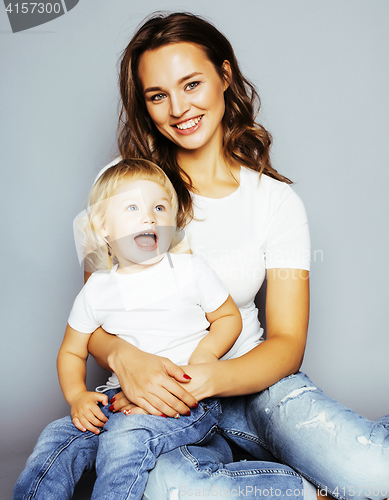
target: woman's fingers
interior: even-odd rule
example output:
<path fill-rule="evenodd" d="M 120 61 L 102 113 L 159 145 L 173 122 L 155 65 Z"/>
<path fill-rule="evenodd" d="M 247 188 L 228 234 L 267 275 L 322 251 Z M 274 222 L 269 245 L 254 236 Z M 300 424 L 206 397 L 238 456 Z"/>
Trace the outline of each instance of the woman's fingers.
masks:
<path fill-rule="evenodd" d="M 129 400 L 151 413 L 157 415 L 158 411 L 163 412 L 163 408 L 167 406 L 172 408 L 177 412 L 184 414 L 188 412 L 190 407 L 195 406 L 196 400 L 188 391 L 175 380 L 172 376 L 179 379 L 183 385 L 189 380 L 184 371 L 179 367 L 166 358 L 154 355 L 141 351 L 137 351 L 137 357 L 131 357 L 130 362 L 125 362 L 126 356 L 121 357 L 117 359 L 118 363 L 115 367 L 115 372 L 119 379 L 122 390 Z M 145 401 L 155 408 L 150 412 L 150 407 L 145 405 Z M 159 400 L 165 401 L 165 405 L 160 405 Z"/>
<path fill-rule="evenodd" d="M 109 409 L 112 411 L 121 411 L 124 407 L 129 405 L 131 403 L 126 397 L 122 391 L 118 393 L 109 401 L 110 405 Z"/>
<path fill-rule="evenodd" d="M 143 414 L 147 414 L 149 413 L 136 405 L 132 403 L 129 404 L 122 408 L 121 412 L 127 415 Z"/>
<path fill-rule="evenodd" d="M 187 374 L 185 372 L 180 366 L 178 366 L 166 358 L 164 362 L 167 373 L 169 376 L 181 383 L 189 382 L 192 378 Z"/>
<path fill-rule="evenodd" d="M 172 394 L 165 390 L 162 394 L 162 398 L 157 395 L 150 395 L 150 396 L 148 401 L 141 398 L 134 402 L 149 413 L 157 416 L 163 414 L 167 416 L 172 417 L 178 413 L 184 415 L 188 414 L 191 409 L 180 400 L 174 397 Z"/>

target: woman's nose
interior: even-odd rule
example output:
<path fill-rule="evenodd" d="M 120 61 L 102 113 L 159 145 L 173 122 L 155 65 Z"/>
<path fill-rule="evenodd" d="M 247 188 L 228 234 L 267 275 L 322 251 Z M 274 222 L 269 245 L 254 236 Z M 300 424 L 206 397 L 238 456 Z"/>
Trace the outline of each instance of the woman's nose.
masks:
<path fill-rule="evenodd" d="M 170 111 L 171 115 L 178 118 L 182 116 L 185 112 L 189 110 L 190 106 L 185 97 L 185 96 L 180 93 L 172 93 L 170 97 Z"/>

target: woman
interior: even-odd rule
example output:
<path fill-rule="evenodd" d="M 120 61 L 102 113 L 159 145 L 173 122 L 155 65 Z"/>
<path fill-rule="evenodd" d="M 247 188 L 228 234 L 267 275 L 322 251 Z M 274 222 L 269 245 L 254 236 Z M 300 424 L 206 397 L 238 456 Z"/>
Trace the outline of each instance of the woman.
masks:
<path fill-rule="evenodd" d="M 141 27 L 125 51 L 122 59 L 120 84 L 123 103 L 121 118 L 120 148 L 123 156 L 138 155 L 160 162 L 173 180 L 185 211 L 191 214 L 193 193 L 195 219 L 187 227 L 192 251 L 203 253 L 222 278 L 241 309 L 245 327 L 248 331 L 255 312 L 252 301 L 261 284 L 260 263 L 240 253 L 235 260 L 232 253 L 240 249 L 233 242 L 248 230 L 263 229 L 262 241 L 244 243 L 257 245 L 265 253 L 267 272 L 267 340 L 238 359 L 184 369 L 193 379 L 185 388 L 198 399 L 211 395 L 228 396 L 257 393 L 251 396 L 224 399 L 220 433 L 257 457 L 262 459 L 263 447 L 281 461 L 288 464 L 316 485 L 329 491 L 335 497 L 353 497 L 357 484 L 362 485 L 355 495 L 379 498 L 386 497 L 389 484 L 389 458 L 383 451 L 384 440 L 387 447 L 389 418 L 375 424 L 359 417 L 328 398 L 301 374 L 293 375 L 300 366 L 304 351 L 308 318 L 308 273 L 305 259 L 306 255 L 304 218 L 299 211 L 298 205 L 285 195 L 268 227 L 260 227 L 256 218 L 266 217 L 266 206 L 242 207 L 238 218 L 231 212 L 235 207 L 230 198 L 237 197 L 248 172 L 252 183 L 256 174 L 239 168 L 243 165 L 263 175 L 259 183 L 269 183 L 284 191 L 289 191 L 286 185 L 269 179 L 289 182 L 272 169 L 269 159 L 270 135 L 254 122 L 257 95 L 251 84 L 241 75 L 230 44 L 214 27 L 194 16 L 182 14 L 154 16 Z M 103 366 L 107 361 L 119 376 L 123 390 L 130 400 L 151 413 L 185 411 L 179 400 L 186 401 L 180 387 L 168 375 L 180 379 L 176 371 L 159 360 L 139 353 L 129 347 L 124 351 L 117 341 L 97 331 L 91 343 L 91 351 Z M 148 489 L 177 486 L 177 470 L 169 474 L 169 463 L 179 458 L 188 465 L 182 469 L 192 477 L 182 484 L 190 485 L 202 473 L 196 469 L 196 454 L 205 451 L 192 448 L 192 458 L 185 457 L 185 451 L 177 451 L 163 457 L 150 477 Z M 247 289 L 256 282 L 257 287 L 248 299 L 240 289 L 239 279 Z M 277 242 L 283 230 L 294 243 Z M 247 281 L 247 268 L 257 275 Z M 237 269 L 241 271 L 240 279 L 232 275 Z M 233 467 L 243 472 L 247 464 Z"/>
<path fill-rule="evenodd" d="M 100 330 L 94 333 L 90 342 L 90 351 L 102 366 L 109 367 L 118 375 L 123 392 L 112 401 L 112 410 L 132 409 L 132 413 L 145 411 L 155 415 L 186 414 L 196 401 L 209 396 L 222 396 L 223 411 L 219 424 L 219 431 L 207 445 L 184 447 L 162 456 L 150 474 L 144 497 L 150 500 L 191 496 L 300 496 L 310 491 L 307 481 L 279 462 L 287 464 L 313 484 L 337 498 L 386 498 L 389 488 L 388 417 L 374 423 L 354 414 L 326 396 L 298 371 L 303 358 L 308 321 L 309 295 L 308 277 L 309 243 L 305 213 L 300 201 L 288 185 L 289 181 L 272 168 L 269 159 L 270 135 L 254 121 L 258 98 L 253 86 L 241 75 L 231 45 L 212 25 L 191 14 L 154 15 L 137 32 L 123 54 L 120 84 L 123 103 L 119 141 L 122 156 L 147 158 L 161 165 L 172 180 L 181 202 L 180 216 L 189 222 L 186 230 L 193 252 L 202 254 L 219 275 L 241 310 L 244 328 L 234 348 L 239 358 L 180 368 L 163 358 L 145 353 Z M 267 299 L 266 304 L 267 340 L 261 343 L 261 330 L 253 300 L 267 273 Z M 226 440 L 242 448 L 258 461 L 232 463 L 232 454 Z M 73 442 L 65 450 L 78 460 L 77 470 L 93 461 L 93 445 L 89 445 L 88 459 L 79 456 Z M 76 477 L 74 469 L 66 473 Z"/>

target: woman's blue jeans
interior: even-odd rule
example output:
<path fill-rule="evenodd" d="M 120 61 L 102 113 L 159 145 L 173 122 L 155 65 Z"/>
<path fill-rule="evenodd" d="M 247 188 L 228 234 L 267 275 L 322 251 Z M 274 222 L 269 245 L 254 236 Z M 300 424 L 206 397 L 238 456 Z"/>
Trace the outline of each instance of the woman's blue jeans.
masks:
<path fill-rule="evenodd" d="M 263 392 L 251 396 L 223 399 L 217 432 L 208 443 L 201 446 L 183 446 L 158 457 L 154 470 L 150 472 L 144 496 L 145 500 L 176 500 L 197 497 L 225 498 L 230 497 L 259 498 L 265 496 L 291 499 L 305 495 L 309 492 L 308 484 L 301 476 L 336 498 L 369 498 L 377 500 L 389 497 L 389 416 L 373 422 L 355 414 L 327 396 L 301 372 L 282 380 Z M 71 498 L 76 483 L 84 471 L 92 468 L 96 457 L 99 438 L 90 432 L 82 433 L 75 428 L 68 417 L 51 424 L 45 429 L 14 490 L 14 499 L 58 500 Z M 234 442 L 255 457 L 257 461 L 232 462 L 232 456 L 225 439 Z M 124 461 L 131 465 L 131 454 Z M 115 491 L 115 485 L 113 480 L 110 487 Z M 288 464 L 293 470 L 279 462 Z"/>
<path fill-rule="evenodd" d="M 327 396 L 311 382 L 307 376 L 300 372 L 280 381 L 263 392 L 248 397 L 226 398 L 222 400 L 222 411 L 218 426 L 219 436 L 215 437 L 204 447 L 192 446 L 180 448 L 160 457 L 149 478 L 144 496 L 145 500 L 161 499 L 182 500 L 192 496 L 206 497 L 208 489 L 216 498 L 233 497 L 259 498 L 264 496 L 281 496 L 276 485 L 288 498 L 292 493 L 288 484 L 294 484 L 290 477 L 283 482 L 275 463 L 272 470 L 263 460 L 277 461 L 287 464 L 323 492 L 340 499 L 380 499 L 389 498 L 389 415 L 374 422 L 356 414 Z M 220 435 L 238 445 L 260 461 L 232 463 L 232 458 L 222 446 Z M 178 464 L 172 473 L 171 463 Z M 273 485 L 273 495 L 268 492 Z"/>

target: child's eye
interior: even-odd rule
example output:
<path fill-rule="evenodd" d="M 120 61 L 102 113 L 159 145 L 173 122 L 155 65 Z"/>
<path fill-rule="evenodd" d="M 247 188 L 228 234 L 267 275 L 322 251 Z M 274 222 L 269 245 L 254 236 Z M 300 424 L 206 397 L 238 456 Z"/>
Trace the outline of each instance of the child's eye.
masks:
<path fill-rule="evenodd" d="M 199 81 L 193 81 L 195 82 L 191 82 L 187 84 L 185 88 L 187 89 L 185 90 L 191 90 L 197 87 L 200 83 Z"/>
<path fill-rule="evenodd" d="M 166 208 L 162 205 L 157 205 L 155 208 L 156 211 L 164 211 L 165 209 Z"/>
<path fill-rule="evenodd" d="M 165 94 L 161 93 L 157 94 L 154 95 L 150 97 L 152 98 L 150 98 L 152 102 L 156 102 L 162 100 L 165 96 Z"/>
<path fill-rule="evenodd" d="M 125 209 L 128 211 L 134 211 L 138 210 L 138 207 L 135 205 L 130 205 Z"/>

